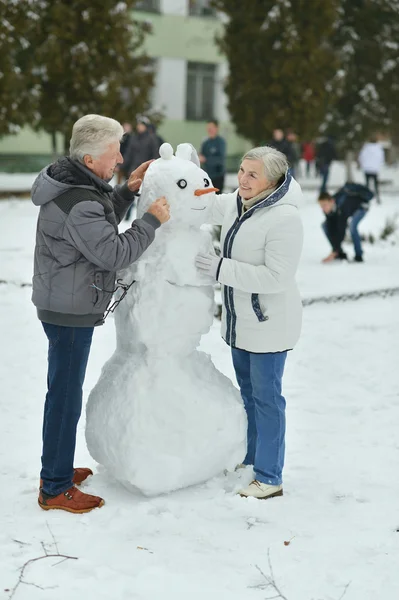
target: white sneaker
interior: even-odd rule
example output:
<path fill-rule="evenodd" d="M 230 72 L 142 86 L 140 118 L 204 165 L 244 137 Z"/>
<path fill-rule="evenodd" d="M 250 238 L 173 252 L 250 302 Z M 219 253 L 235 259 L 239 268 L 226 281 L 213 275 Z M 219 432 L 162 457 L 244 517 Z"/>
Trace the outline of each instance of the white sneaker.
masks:
<path fill-rule="evenodd" d="M 239 490 L 238 494 L 242 497 L 253 497 L 259 499 L 267 499 L 284 495 L 283 494 L 283 485 L 271 485 L 262 483 L 254 479 L 246 489 Z"/>

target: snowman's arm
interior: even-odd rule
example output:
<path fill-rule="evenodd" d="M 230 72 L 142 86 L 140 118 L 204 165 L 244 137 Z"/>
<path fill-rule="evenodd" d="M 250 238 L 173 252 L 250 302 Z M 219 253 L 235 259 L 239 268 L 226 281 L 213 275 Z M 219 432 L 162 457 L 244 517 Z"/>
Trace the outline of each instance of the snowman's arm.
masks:
<path fill-rule="evenodd" d="M 111 199 L 113 204 L 117 222 L 119 224 L 123 219 L 129 207 L 134 200 L 137 193 L 130 191 L 126 182 L 122 185 L 116 185 L 111 195 Z"/>
<path fill-rule="evenodd" d="M 293 284 L 301 253 L 303 241 L 303 232 L 302 225 L 299 215 L 290 215 L 279 221 L 269 232 L 265 247 L 265 265 L 254 265 L 223 257 L 218 274 L 218 281 L 223 284 L 249 293 L 271 294 L 283 292 Z"/>
<path fill-rule="evenodd" d="M 211 205 L 210 210 L 208 214 L 209 216 L 207 220 L 208 223 L 214 225 L 222 225 L 224 220 L 224 216 L 226 211 L 231 204 L 232 203 L 236 204 L 237 196 L 237 191 L 232 193 L 216 195 Z"/>
<path fill-rule="evenodd" d="M 159 221 L 151 214 L 145 213 L 141 219 L 136 219 L 130 228 L 123 233 L 117 234 L 113 225 L 105 217 L 104 207 L 100 203 L 93 201 L 83 201 L 74 206 L 65 222 L 63 234 L 66 240 L 74 247 L 89 261 L 107 271 L 115 271 L 125 268 L 138 259 L 154 240 L 156 230 L 160 225 Z"/>

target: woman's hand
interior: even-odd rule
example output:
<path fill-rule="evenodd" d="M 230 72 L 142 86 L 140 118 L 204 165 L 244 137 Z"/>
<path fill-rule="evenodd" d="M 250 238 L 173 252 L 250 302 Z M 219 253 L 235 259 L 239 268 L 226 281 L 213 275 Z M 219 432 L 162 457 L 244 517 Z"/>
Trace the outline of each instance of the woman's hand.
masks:
<path fill-rule="evenodd" d="M 210 276 L 212 279 L 217 280 L 217 278 L 219 267 L 223 259 L 213 254 L 201 254 L 201 253 L 196 256 L 195 261 L 195 265 L 198 270 L 203 274 Z"/>

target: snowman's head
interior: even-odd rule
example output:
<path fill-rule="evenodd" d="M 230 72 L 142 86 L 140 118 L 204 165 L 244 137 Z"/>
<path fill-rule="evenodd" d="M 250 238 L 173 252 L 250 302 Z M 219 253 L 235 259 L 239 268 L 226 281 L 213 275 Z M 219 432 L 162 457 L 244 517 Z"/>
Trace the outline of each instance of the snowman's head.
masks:
<path fill-rule="evenodd" d="M 165 143 L 160 148 L 160 158 L 153 162 L 148 169 L 144 178 L 138 211 L 138 216 L 142 215 L 153 201 L 160 196 L 165 196 L 170 205 L 171 217 L 169 222 L 170 226 L 177 224 L 192 227 L 199 227 L 206 222 L 208 210 L 217 190 L 213 186 L 212 182 L 206 172 L 200 168 L 197 153 L 191 144 L 186 143 L 178 145 L 175 156 L 171 144 Z"/>

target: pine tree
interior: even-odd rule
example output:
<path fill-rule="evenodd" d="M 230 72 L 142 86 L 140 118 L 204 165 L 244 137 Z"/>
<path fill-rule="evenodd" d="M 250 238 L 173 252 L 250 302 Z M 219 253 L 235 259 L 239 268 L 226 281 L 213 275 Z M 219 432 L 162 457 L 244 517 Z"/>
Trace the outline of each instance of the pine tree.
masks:
<path fill-rule="evenodd" d="M 30 10 L 28 0 L 0 0 L 0 128 L 0 135 L 15 133 L 32 118 L 32 113 L 34 105 L 26 85 L 25 72 L 26 62 L 31 54 L 27 37 L 30 19 L 35 16 Z"/>
<path fill-rule="evenodd" d="M 150 59 L 141 49 L 147 29 L 146 24 L 133 19 L 132 12 L 136 0 L 126 0 L 120 3 L 113 0 L 68 0 L 41 0 L 36 3 L 37 19 L 32 22 L 29 35 L 30 44 L 34 49 L 34 66 L 27 75 L 28 85 L 38 102 L 38 106 L 33 122 L 35 129 L 46 131 L 54 136 L 56 131 L 64 135 L 66 151 L 73 123 L 84 114 L 97 113 L 112 117 L 122 121 L 132 121 L 137 113 L 143 113 L 149 106 L 149 92 L 153 84 L 153 76 Z"/>
<path fill-rule="evenodd" d="M 274 127 L 292 127 L 300 136 L 311 138 L 317 131 L 324 117 L 327 103 L 334 91 L 325 86 L 337 70 L 337 60 L 330 43 L 340 0 L 317 0 L 310 2 L 306 0 L 257 0 L 243 4 L 242 0 L 214 0 L 213 5 L 228 17 L 224 32 L 219 41 L 220 47 L 227 57 L 229 65 L 229 74 L 226 86 L 229 110 L 238 132 L 256 143 L 268 140 Z"/>
<path fill-rule="evenodd" d="M 398 117 L 399 67 L 399 0 L 341 0 L 341 5 L 333 39 L 340 67 L 330 84 L 337 94 L 328 104 L 324 129 L 335 136 L 341 147 L 347 150 L 356 149 L 373 132 L 392 130 Z"/>

